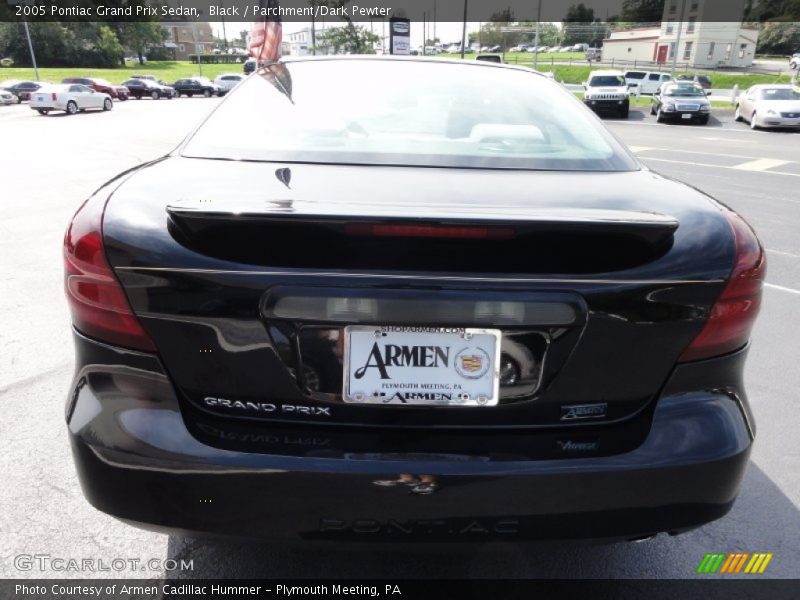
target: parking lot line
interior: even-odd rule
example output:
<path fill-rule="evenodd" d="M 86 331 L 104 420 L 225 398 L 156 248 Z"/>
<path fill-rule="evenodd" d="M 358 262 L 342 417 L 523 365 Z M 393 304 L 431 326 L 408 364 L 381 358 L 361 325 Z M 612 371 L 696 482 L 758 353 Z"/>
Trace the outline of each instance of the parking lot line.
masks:
<path fill-rule="evenodd" d="M 800 290 L 795 289 L 782 286 L 768 283 L 764 283 L 764 286 L 768 288 L 774 289 L 785 292 L 797 295 L 800 295 Z"/>
<path fill-rule="evenodd" d="M 714 168 L 738 170 L 743 170 L 735 166 L 718 165 L 691 161 L 683 161 L 659 158 L 646 157 L 642 157 L 642 160 L 647 161 L 653 161 L 692 166 Z M 780 171 L 762 170 L 758 172 L 766 174 L 800 177 L 800 173 L 789 173 Z M 782 161 L 784 164 L 789 161 Z"/>
<path fill-rule="evenodd" d="M 777 250 L 767 248 L 766 250 L 769 254 L 770 253 L 786 256 L 796 258 L 800 258 L 800 254 Z"/>
<path fill-rule="evenodd" d="M 792 161 L 767 158 L 762 158 L 740 164 L 731 168 L 750 171 L 765 171 L 772 168 L 782 166 Z"/>

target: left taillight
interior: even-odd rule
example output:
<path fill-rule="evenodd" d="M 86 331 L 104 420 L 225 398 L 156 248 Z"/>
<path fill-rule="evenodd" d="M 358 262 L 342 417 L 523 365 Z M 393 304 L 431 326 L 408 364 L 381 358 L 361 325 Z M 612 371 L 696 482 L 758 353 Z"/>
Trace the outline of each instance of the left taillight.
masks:
<path fill-rule="evenodd" d="M 106 198 L 97 194 L 86 201 L 73 218 L 67 230 L 64 241 L 65 290 L 75 328 L 86 335 L 111 344 L 152 352 L 157 349 L 133 313 L 122 287 L 108 264 L 103 243 L 102 224 Z"/>
<path fill-rule="evenodd" d="M 57 93 L 53 92 L 52 94 L 51 92 L 51 97 L 52 101 L 56 101 L 57 99 Z"/>

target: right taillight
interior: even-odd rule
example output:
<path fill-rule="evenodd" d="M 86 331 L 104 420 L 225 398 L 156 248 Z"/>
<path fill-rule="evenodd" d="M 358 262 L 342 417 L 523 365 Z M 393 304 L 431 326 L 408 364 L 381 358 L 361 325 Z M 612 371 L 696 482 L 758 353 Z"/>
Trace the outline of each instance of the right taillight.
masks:
<path fill-rule="evenodd" d="M 155 351 L 155 346 L 131 309 L 124 291 L 107 261 L 103 242 L 102 225 L 105 197 L 93 196 L 76 213 L 65 235 L 64 244 L 65 289 L 75 328 L 85 334 L 110 344 L 147 351 Z"/>
<path fill-rule="evenodd" d="M 763 248 L 753 230 L 741 216 L 729 210 L 723 210 L 732 228 L 735 240 L 735 263 L 728 282 L 711 309 L 709 317 L 703 329 L 683 352 L 679 360 L 683 362 L 705 359 L 734 351 L 744 346 L 747 342 L 761 304 L 762 287 L 766 272 L 766 258 Z"/>

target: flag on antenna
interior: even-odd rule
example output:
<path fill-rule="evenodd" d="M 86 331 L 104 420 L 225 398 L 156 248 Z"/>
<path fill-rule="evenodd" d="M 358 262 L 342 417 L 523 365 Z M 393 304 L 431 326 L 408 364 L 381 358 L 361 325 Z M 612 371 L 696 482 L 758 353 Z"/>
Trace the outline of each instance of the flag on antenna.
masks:
<path fill-rule="evenodd" d="M 278 61 L 281 55 L 282 27 L 278 0 L 259 0 L 259 13 L 268 15 L 264 18 L 253 22 L 248 42 L 249 53 L 259 64 Z"/>

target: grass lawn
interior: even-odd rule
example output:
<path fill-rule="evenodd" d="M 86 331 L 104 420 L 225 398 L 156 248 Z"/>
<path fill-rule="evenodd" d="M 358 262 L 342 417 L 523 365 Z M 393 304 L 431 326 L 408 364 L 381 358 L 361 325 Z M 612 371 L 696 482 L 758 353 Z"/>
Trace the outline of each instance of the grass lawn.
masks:
<path fill-rule="evenodd" d="M 200 75 L 198 65 L 187 61 L 152 61 L 142 65 L 129 62 L 127 66 L 113 69 L 99 68 L 61 68 L 39 67 L 40 78 L 44 81 L 56 83 L 67 77 L 94 77 L 103 78 L 117 84 L 129 78 L 134 74 L 151 74 L 171 85 L 177 79 Z M 212 79 L 222 73 L 242 73 L 242 66 L 238 64 L 202 64 L 202 75 Z M 0 68 L 0 81 L 8 79 L 34 80 L 34 72 L 32 68 Z"/>

